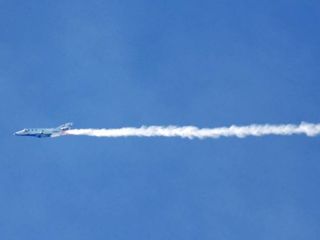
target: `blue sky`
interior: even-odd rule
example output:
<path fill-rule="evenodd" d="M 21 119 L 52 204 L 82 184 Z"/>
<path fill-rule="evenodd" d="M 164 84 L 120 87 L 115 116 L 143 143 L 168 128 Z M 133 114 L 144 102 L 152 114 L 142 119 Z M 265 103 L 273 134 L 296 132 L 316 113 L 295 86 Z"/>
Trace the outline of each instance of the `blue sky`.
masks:
<path fill-rule="evenodd" d="M 27 127 L 53 127 L 72 120 L 78 128 L 106 128 L 148 125 L 195 125 L 201 127 L 218 127 L 232 124 L 320 122 L 319 108 L 320 96 L 319 69 L 320 53 L 320 5 L 318 1 L 249 1 L 158 1 L 97 1 L 28 1 L 2 0 L 0 5 L 0 106 L 2 114 L 0 144 L 0 239 L 7 239 L 184 239 L 320 239 L 320 194 L 319 189 L 320 161 L 319 138 L 308 138 L 304 136 L 251 138 L 242 139 L 196 140 L 153 138 L 116 138 L 64 137 L 52 139 L 20 138 L 11 135 L 14 131 Z"/>

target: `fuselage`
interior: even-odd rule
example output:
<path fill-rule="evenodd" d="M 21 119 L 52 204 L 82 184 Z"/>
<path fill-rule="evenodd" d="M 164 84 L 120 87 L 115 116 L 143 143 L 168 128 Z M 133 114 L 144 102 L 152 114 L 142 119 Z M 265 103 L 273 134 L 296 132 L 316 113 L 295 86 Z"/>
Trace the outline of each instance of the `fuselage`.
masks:
<path fill-rule="evenodd" d="M 14 135 L 21 136 L 27 136 L 40 137 L 38 138 L 45 137 L 51 137 L 53 133 L 58 133 L 62 130 L 51 128 L 39 128 L 37 129 L 24 129 L 15 133 L 14 134 Z"/>
<path fill-rule="evenodd" d="M 71 129 L 72 123 L 67 123 L 55 128 L 26 128 L 22 130 L 15 132 L 14 135 L 19 136 L 29 136 L 41 138 L 46 137 L 55 137 L 63 135 L 65 135 L 65 131 Z"/>

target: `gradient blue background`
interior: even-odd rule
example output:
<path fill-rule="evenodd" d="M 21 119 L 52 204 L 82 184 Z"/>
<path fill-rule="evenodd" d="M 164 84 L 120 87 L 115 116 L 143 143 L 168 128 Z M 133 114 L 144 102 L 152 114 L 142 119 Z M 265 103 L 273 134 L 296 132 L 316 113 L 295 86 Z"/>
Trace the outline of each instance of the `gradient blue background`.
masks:
<path fill-rule="evenodd" d="M 13 132 L 26 127 L 53 127 L 72 120 L 78 128 L 101 128 L 149 125 L 195 125 L 201 127 L 227 126 L 231 124 L 320 122 L 319 108 L 320 98 L 320 2 L 314 0 L 234 1 L 147 0 L 129 1 L 104 0 L 82 1 L 32 1 L 1 0 L 0 5 L 0 106 L 1 110 L 0 163 L 0 239 L 69 239 L 140 239 L 291 239 L 320 239 L 320 137 L 310 138 L 305 136 L 252 138 L 240 139 L 197 140 L 154 138 L 117 138 L 64 137 L 52 139 L 22 138 L 12 136 Z"/>

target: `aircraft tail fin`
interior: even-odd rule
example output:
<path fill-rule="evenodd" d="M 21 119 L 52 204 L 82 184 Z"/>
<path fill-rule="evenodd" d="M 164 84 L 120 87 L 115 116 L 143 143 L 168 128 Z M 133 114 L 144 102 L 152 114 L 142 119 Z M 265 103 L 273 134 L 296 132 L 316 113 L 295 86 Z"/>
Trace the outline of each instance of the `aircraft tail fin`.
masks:
<path fill-rule="evenodd" d="M 71 128 L 73 124 L 74 123 L 69 122 L 71 123 L 66 123 L 62 125 L 61 124 L 58 128 L 61 130 L 67 130 L 71 129 Z"/>

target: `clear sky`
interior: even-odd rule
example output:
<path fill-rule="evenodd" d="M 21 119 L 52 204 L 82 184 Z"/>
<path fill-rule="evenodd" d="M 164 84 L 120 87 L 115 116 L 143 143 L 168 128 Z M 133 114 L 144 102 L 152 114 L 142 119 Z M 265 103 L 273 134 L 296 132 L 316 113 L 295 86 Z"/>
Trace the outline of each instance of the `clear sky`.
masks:
<path fill-rule="evenodd" d="M 119 138 L 115 139 L 74 136 L 50 139 L 26 138 L 12 136 L 13 132 L 26 127 L 53 127 L 72 120 L 78 128 L 107 128 L 148 125 L 195 125 L 199 127 L 218 127 L 232 124 L 320 122 L 320 66 L 320 2 L 315 0 L 266 0 L 226 1 L 156 0 L 118 1 L 114 0 L 70 1 L 31 1 L 1 0 L 0 5 L 0 107 L 1 111 L 0 160 L 0 239 L 6 240 L 27 239 L 38 240 L 134 239 L 173 240 L 204 239 L 304 239 L 313 240 L 320 239 L 320 139 L 301 136 L 283 137 L 271 136 L 260 138 L 191 140 L 172 138 Z"/>

